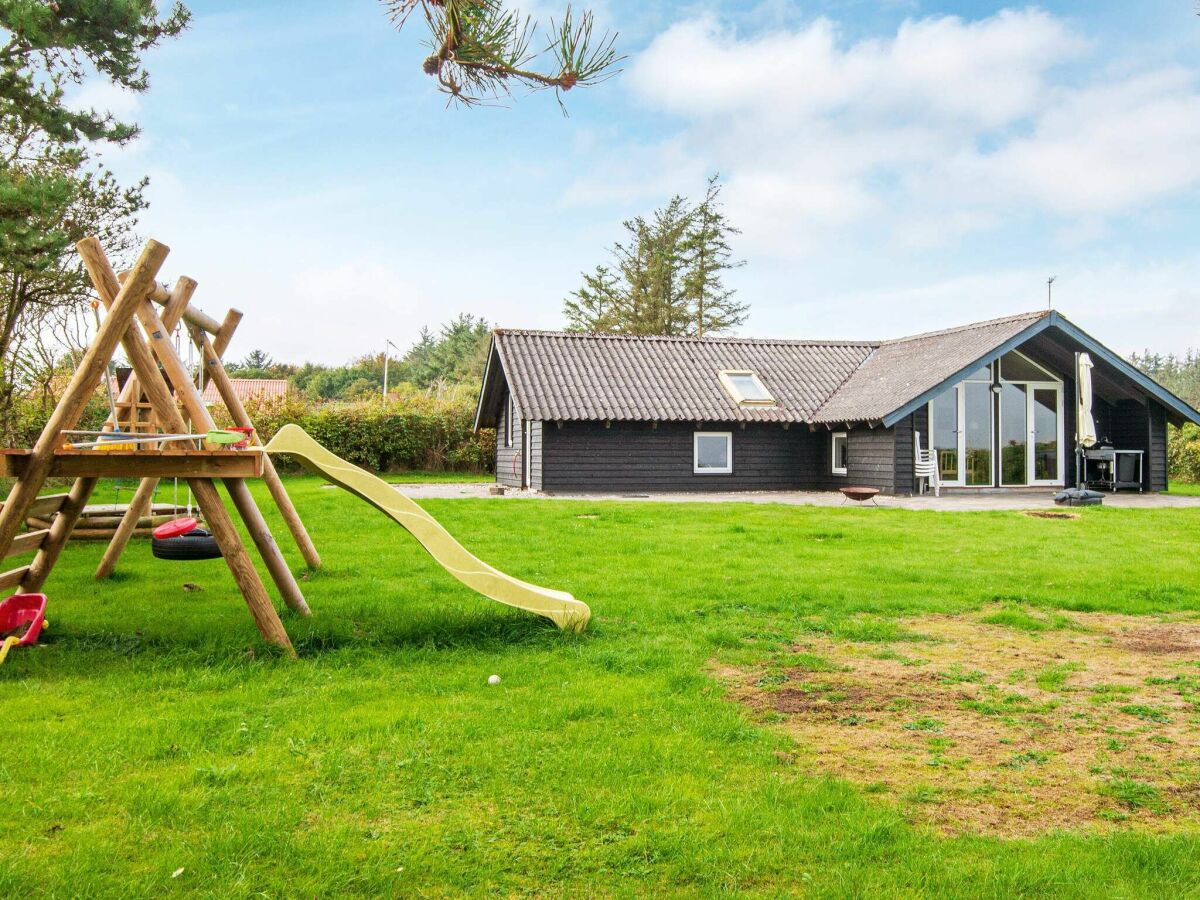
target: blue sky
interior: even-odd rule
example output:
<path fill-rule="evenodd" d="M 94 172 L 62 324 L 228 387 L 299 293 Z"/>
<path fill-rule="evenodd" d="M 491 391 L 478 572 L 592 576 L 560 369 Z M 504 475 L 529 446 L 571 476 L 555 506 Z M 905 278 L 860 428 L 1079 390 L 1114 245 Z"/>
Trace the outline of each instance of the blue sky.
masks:
<path fill-rule="evenodd" d="M 593 7 L 629 57 L 620 76 L 597 89 L 571 92 L 565 119 L 549 95 L 522 96 L 505 108 L 451 110 L 420 68 L 422 23 L 397 34 L 375 2 L 194 2 L 192 29 L 150 57 L 151 90 L 135 98 L 89 84 L 77 100 L 109 106 L 141 123 L 143 138 L 106 159 L 123 176 L 151 175 L 151 206 L 140 230 L 174 248 L 163 273 L 198 278 L 196 304 L 218 317 L 231 305 L 247 313 L 231 356 L 259 347 L 284 360 L 334 362 L 381 349 L 386 337 L 405 347 L 420 329 L 465 310 L 505 327 L 559 327 L 561 302 L 619 235 L 621 219 L 650 210 L 676 192 L 699 195 L 707 173 L 722 172 L 730 215 L 743 231 L 734 248 L 748 264 L 731 279 L 753 312 L 742 333 L 756 336 L 881 338 L 1044 306 L 1046 277 L 1055 274 L 1055 306 L 1117 350 L 1200 348 L 1200 17 L 1182 0 L 1008 6 L 977 2 L 686 3 L 601 1 Z M 541 16 L 559 11 L 553 0 L 522 6 Z"/>

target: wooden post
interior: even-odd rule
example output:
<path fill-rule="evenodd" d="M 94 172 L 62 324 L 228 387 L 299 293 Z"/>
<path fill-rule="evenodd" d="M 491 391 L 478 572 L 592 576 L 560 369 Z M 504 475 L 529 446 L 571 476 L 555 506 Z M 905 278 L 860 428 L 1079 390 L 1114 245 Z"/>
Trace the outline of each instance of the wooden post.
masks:
<path fill-rule="evenodd" d="M 56 563 L 93 491 L 98 481 L 97 477 L 77 478 L 66 499 L 53 520 L 46 538 L 33 560 L 20 586 L 20 591 L 27 593 L 39 592 Z"/>
<path fill-rule="evenodd" d="M 123 552 L 136 530 L 140 519 L 145 515 L 153 501 L 153 496 L 159 482 L 158 478 L 143 478 L 140 483 L 94 574 L 95 579 L 102 580 L 111 576 Z M 162 321 L 168 333 L 172 332 L 184 314 L 197 287 L 197 281 L 187 277 L 180 277 L 164 310 Z M 140 399 L 142 392 L 135 376 L 131 376 L 127 385 L 132 382 L 132 398 L 135 403 Z M 134 413 L 136 419 L 136 406 Z"/>
<path fill-rule="evenodd" d="M 301 591 L 252 496 L 248 485 L 241 479 L 225 479 L 224 483 L 288 608 L 302 615 L 309 615 L 309 610 Z M 215 429 L 215 424 L 188 372 L 179 357 L 151 301 L 147 298 L 136 311 L 150 346 L 162 365 L 166 376 L 175 388 L 193 425 L 205 432 Z"/>
<path fill-rule="evenodd" d="M 264 639 L 295 655 L 288 635 L 215 487 L 209 479 L 195 478 L 188 482 L 210 529 Z M 125 352 L 160 423 L 165 428 L 182 431 L 185 426 L 184 420 L 146 342 L 135 327 L 129 323 L 123 343 Z M 120 298 L 117 278 L 97 241 L 89 237 L 77 246 L 102 301 L 108 304 L 114 296 Z"/>
<path fill-rule="evenodd" d="M 232 383 L 206 333 L 196 326 L 190 326 L 189 331 L 200 352 L 204 370 L 215 386 L 236 425 L 240 427 L 253 427 L 253 423 L 236 393 Z M 263 479 L 306 561 L 310 568 L 319 568 L 321 564 L 320 556 L 275 469 L 269 455 L 264 454 L 264 468 Z M 254 440 L 261 445 L 256 433 Z"/>
<path fill-rule="evenodd" d="M 24 522 L 29 508 L 45 481 L 61 431 L 73 428 L 90 398 L 102 373 L 106 374 L 107 365 L 123 335 L 131 324 L 131 318 L 142 303 L 169 251 L 164 245 L 150 239 L 143 249 L 125 285 L 109 294 L 113 305 L 84 356 L 61 400 L 55 408 L 34 447 L 24 476 L 15 483 L 0 513 L 0 556 L 6 553 Z M 49 549 L 48 541 L 39 555 Z"/>
<path fill-rule="evenodd" d="M 243 316 L 241 311 L 231 308 L 227 313 L 223 323 L 213 339 L 213 349 L 217 357 L 223 359 L 226 350 Z"/>

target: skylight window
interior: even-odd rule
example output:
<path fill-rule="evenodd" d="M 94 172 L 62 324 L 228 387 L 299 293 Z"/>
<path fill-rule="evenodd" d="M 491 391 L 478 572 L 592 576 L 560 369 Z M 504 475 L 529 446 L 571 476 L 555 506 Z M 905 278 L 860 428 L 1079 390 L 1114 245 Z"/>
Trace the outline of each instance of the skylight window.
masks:
<path fill-rule="evenodd" d="M 719 377 L 723 386 L 733 399 L 741 405 L 752 406 L 761 406 L 774 405 L 776 401 L 754 372 L 749 371 L 727 370 L 721 372 Z"/>

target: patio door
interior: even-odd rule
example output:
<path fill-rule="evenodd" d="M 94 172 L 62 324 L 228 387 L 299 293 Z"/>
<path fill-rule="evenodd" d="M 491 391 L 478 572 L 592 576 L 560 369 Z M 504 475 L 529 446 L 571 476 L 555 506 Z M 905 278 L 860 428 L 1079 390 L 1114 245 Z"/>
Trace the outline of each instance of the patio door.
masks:
<path fill-rule="evenodd" d="M 992 395 L 990 383 L 982 380 L 963 381 L 936 398 L 929 405 L 930 425 L 930 445 L 939 464 L 939 472 L 942 484 L 950 486 L 991 486 L 993 482 Z"/>
<path fill-rule="evenodd" d="M 1006 486 L 1050 486 L 1062 484 L 1064 475 L 1063 392 L 1061 383 L 1003 382 L 1000 399 L 1000 431 L 1001 485 Z"/>

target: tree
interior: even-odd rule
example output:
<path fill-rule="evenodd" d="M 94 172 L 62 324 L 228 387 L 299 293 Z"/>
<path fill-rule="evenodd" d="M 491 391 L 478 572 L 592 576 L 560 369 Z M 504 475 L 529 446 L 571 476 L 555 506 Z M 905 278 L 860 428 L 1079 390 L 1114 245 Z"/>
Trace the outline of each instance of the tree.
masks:
<path fill-rule="evenodd" d="M 74 109 L 65 102 L 66 88 L 95 74 L 124 89 L 140 93 L 148 88 L 148 76 L 141 64 L 142 53 L 186 28 L 189 13 L 178 3 L 161 19 L 152 0 L 0 0 L 0 380 L 0 415 L 7 424 L 15 391 L 26 388 L 22 375 L 39 355 L 44 357 L 54 334 L 44 327 L 57 310 L 77 310 L 90 294 L 90 281 L 72 250 L 75 242 L 87 235 L 98 235 L 117 263 L 133 248 L 137 212 L 144 208 L 145 179 L 125 189 L 95 160 L 96 145 L 126 143 L 138 133 L 136 125 L 120 121 L 106 111 Z"/>
<path fill-rule="evenodd" d="M 264 351 L 260 349 L 254 349 L 243 360 L 232 367 L 236 370 L 267 370 L 274 364 L 274 360 Z"/>
<path fill-rule="evenodd" d="M 684 293 L 690 308 L 696 335 L 700 337 L 729 331 L 743 323 L 748 315 L 748 305 L 734 300 L 735 291 L 724 286 L 723 275 L 726 271 L 743 266 L 745 261 L 734 261 L 728 237 L 742 232 L 729 222 L 722 209 L 718 175 L 709 177 L 705 197 L 693 211 L 691 227 L 684 239 L 682 248 L 686 269 Z"/>
<path fill-rule="evenodd" d="M 483 370 L 491 329 L 488 323 L 469 314 L 460 314 L 440 328 L 436 336 L 427 328 L 423 328 L 416 344 L 407 351 L 397 366 L 397 378 L 427 388 L 442 384 L 453 384 L 478 381 Z"/>
<path fill-rule="evenodd" d="M 715 176 L 709 180 L 704 199 L 694 207 L 682 196 L 675 196 L 649 218 L 638 217 L 622 223 L 628 238 L 612 246 L 613 269 L 603 265 L 583 275 L 584 285 L 569 295 L 563 306 L 568 331 L 683 336 L 704 336 L 727 333 L 746 321 L 749 306 L 734 300 L 734 290 L 724 286 L 723 273 L 744 264 L 733 260 L 728 236 L 739 233 L 726 217 L 719 202 L 720 187 Z"/>
<path fill-rule="evenodd" d="M 562 94 L 576 87 L 595 85 L 616 74 L 615 65 L 622 59 L 615 51 L 616 34 L 595 37 L 593 13 L 586 11 L 576 21 L 568 4 L 560 23 L 549 21 L 550 42 L 540 53 L 529 49 L 536 36 L 536 23 L 514 10 L 506 9 L 503 0 L 382 0 L 398 30 L 418 8 L 428 25 L 430 53 L 421 64 L 424 72 L 437 80 L 439 89 L 450 96 L 450 102 L 472 105 L 511 94 L 513 83 L 533 91 L 553 89 L 562 107 Z M 546 72 L 530 68 L 540 55 L 549 54 L 552 63 Z"/>

